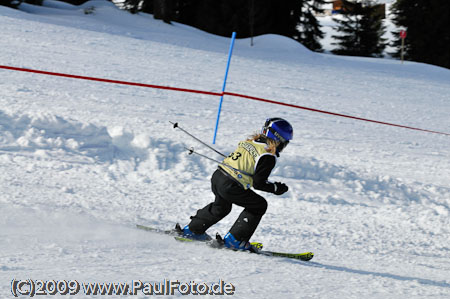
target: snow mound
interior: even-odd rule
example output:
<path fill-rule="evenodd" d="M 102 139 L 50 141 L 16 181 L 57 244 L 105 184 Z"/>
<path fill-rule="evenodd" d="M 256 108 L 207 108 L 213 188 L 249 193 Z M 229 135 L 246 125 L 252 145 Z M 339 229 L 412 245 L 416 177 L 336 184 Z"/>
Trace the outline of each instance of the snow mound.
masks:
<path fill-rule="evenodd" d="M 110 176 L 115 179 L 119 176 L 123 177 L 131 173 L 144 177 L 152 178 L 159 177 L 164 173 L 168 175 L 174 171 L 180 174 L 187 172 L 187 179 L 192 177 L 189 173 L 205 175 L 202 163 L 197 159 L 189 159 L 184 154 L 186 150 L 182 144 L 167 139 L 150 138 L 148 134 L 136 134 L 121 126 L 109 127 L 90 124 L 68 119 L 48 113 L 22 114 L 9 114 L 0 110 L 0 152 L 13 155 L 29 155 L 42 159 L 50 161 L 54 159 L 54 164 L 62 161 L 72 163 L 107 164 Z"/>
<path fill-rule="evenodd" d="M 0 110 L 0 150 L 5 152 L 25 152 L 39 154 L 38 155 L 65 152 L 66 154 L 89 157 L 97 160 L 104 161 L 110 160 L 114 158 L 116 150 L 114 146 L 114 140 L 109 134 L 105 127 L 98 127 L 89 123 L 88 125 L 67 120 L 51 114 L 43 113 L 18 115 L 14 114 L 10 115 Z"/>
<path fill-rule="evenodd" d="M 347 167 L 333 164 L 310 157 L 291 157 L 287 156 L 280 160 L 273 174 L 282 178 L 291 179 L 294 183 L 303 185 L 298 187 L 303 189 L 304 194 L 297 199 L 330 204 L 359 205 L 390 204 L 402 205 L 419 204 L 430 204 L 437 205 L 439 210 L 446 214 L 450 211 L 449 188 L 425 185 L 416 182 L 408 183 L 388 175 L 375 175 L 368 172 L 355 171 Z"/>
<path fill-rule="evenodd" d="M 147 158 L 147 148 L 152 147 L 158 147 L 159 141 L 151 142 L 149 137 L 145 134 L 135 135 L 122 127 L 114 127 L 110 128 L 78 122 L 47 113 L 25 114 L 10 114 L 0 111 L 0 152 L 30 153 L 39 156 L 62 156 L 67 155 L 81 157 L 92 162 L 108 162 L 112 163 L 116 160 L 126 160 L 139 159 L 143 160 Z M 168 168 L 163 158 L 160 163 L 163 168 Z"/>

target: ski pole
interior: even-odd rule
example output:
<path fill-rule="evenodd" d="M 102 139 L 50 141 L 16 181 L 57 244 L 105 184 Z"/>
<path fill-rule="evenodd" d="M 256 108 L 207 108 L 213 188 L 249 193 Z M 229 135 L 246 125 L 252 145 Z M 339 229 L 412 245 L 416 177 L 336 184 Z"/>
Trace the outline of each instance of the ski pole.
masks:
<path fill-rule="evenodd" d="M 169 121 L 173 126 L 173 128 L 177 128 L 181 130 L 183 132 L 191 137 L 202 144 L 215 152 L 223 157 L 227 157 L 224 154 L 218 151 L 201 140 L 191 134 L 179 126 L 178 127 L 178 122 L 174 123 L 170 121 Z"/>
<path fill-rule="evenodd" d="M 236 171 L 248 176 L 252 177 L 253 175 L 244 171 L 237 169 L 229 165 L 214 159 L 207 156 L 199 153 L 195 151 L 193 147 L 189 148 L 185 147 L 185 149 L 189 151 L 189 155 L 195 154 L 202 157 L 219 164 L 225 166 L 234 171 Z"/>
<path fill-rule="evenodd" d="M 195 151 L 193 147 L 189 148 L 185 147 L 186 151 L 187 149 L 189 153 L 188 154 L 190 155 L 195 154 L 202 157 L 214 162 L 219 163 L 217 164 L 221 164 L 223 163 L 215 159 L 209 157 L 205 155 L 199 153 Z"/>

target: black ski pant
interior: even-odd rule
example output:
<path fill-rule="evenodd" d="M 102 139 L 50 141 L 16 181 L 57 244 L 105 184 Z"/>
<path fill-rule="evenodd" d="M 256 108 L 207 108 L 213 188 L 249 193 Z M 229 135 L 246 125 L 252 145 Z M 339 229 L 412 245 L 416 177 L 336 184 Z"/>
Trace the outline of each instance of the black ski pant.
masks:
<path fill-rule="evenodd" d="M 203 208 L 197 211 L 196 215 L 191 217 L 191 221 L 189 225 L 190 230 L 197 234 L 202 234 L 210 227 L 221 220 L 231 212 L 233 203 L 244 208 L 229 232 L 239 241 L 249 241 L 257 227 L 262 217 L 265 213 L 267 209 L 267 201 L 261 196 L 249 189 L 244 189 L 241 184 L 236 181 L 223 170 L 219 168 L 214 173 L 211 179 L 212 190 L 215 195 L 215 201 L 209 204 Z"/>

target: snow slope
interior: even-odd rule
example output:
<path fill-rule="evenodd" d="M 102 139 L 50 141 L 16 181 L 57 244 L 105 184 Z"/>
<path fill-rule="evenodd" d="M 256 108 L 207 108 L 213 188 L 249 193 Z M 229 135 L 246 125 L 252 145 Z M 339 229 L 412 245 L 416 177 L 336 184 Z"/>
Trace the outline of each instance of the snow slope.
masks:
<path fill-rule="evenodd" d="M 136 223 L 167 229 L 177 223 L 186 224 L 195 211 L 212 200 L 209 179 L 216 166 L 212 161 L 186 155 L 185 146 L 194 146 L 202 153 L 220 158 L 171 127 L 169 121 L 178 121 L 181 126 L 207 142 L 212 140 L 219 98 L 215 97 L 54 77 L 0 70 L 0 298 L 11 298 L 10 284 L 13 279 L 74 280 L 81 282 L 160 282 L 164 279 L 213 283 L 223 280 L 234 285 L 236 298 L 271 298 L 281 295 L 285 298 L 447 298 L 450 294 L 450 217 L 450 137 L 385 126 L 225 96 L 216 148 L 225 153 L 231 152 L 239 141 L 260 128 L 267 116 L 282 116 L 294 125 L 294 139 L 278 161 L 271 178 L 289 185 L 290 191 L 280 197 L 265 193 L 269 208 L 253 238 L 264 243 L 270 249 L 285 251 L 313 250 L 316 255 L 312 262 L 268 258 L 177 243 L 170 238 L 136 230 Z M 109 2 L 91 1 L 80 7 L 44 0 L 44 7 L 23 4 L 20 11 L 0 6 L 1 49 L 0 64 L 80 75 L 212 91 L 221 90 L 229 41 L 180 24 L 166 25 L 145 14 L 133 15 L 120 11 Z M 248 40 L 237 40 L 226 90 L 329 111 L 450 133 L 450 70 L 408 61 L 403 65 L 393 60 L 341 57 L 310 52 L 297 43 L 277 35 L 256 37 L 254 48 Z M 236 206 L 230 215 L 209 230 L 210 234 L 227 232 L 241 210 Z M 93 14 L 84 14 L 84 8 L 95 7 Z M 73 298 L 90 297 L 81 292 Z"/>

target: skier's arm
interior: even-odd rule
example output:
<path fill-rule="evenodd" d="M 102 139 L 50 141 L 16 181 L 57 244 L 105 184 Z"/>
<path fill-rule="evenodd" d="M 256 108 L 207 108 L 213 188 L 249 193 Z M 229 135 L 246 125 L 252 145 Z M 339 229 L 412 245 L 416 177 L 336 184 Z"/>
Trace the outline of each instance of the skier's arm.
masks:
<path fill-rule="evenodd" d="M 255 171 L 253 178 L 253 186 L 255 189 L 267 192 L 274 193 L 276 189 L 276 187 L 274 183 L 268 181 L 268 177 L 270 176 L 272 170 L 275 166 L 276 162 L 276 157 L 272 155 L 264 155 L 259 158 Z"/>

